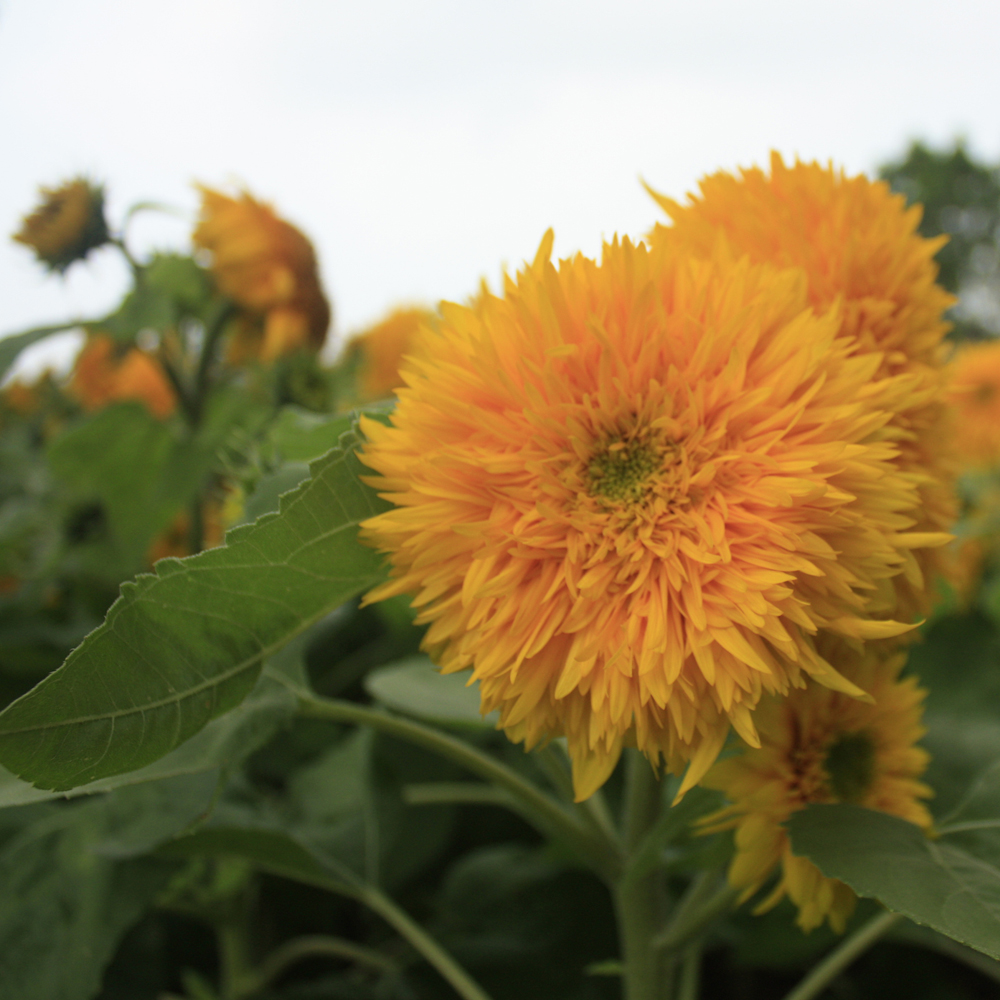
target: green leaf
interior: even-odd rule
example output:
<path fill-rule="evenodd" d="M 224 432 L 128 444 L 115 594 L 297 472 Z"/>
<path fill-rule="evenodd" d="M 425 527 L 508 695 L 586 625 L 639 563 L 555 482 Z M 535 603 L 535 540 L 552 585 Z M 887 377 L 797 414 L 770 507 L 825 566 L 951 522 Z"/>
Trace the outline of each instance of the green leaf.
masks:
<path fill-rule="evenodd" d="M 283 462 L 305 463 L 321 455 L 336 446 L 340 435 L 350 428 L 354 418 L 350 413 L 332 416 L 316 414 L 294 406 L 287 406 L 282 408 L 268 433 L 269 442 Z"/>
<path fill-rule="evenodd" d="M 351 597 L 382 579 L 381 557 L 356 541 L 357 524 L 387 507 L 358 478 L 364 472 L 354 452 L 361 440 L 354 431 L 341 436 L 340 446 L 312 466 L 313 478 L 282 500 L 281 512 L 229 533 L 226 545 L 183 560 L 163 559 L 152 573 L 124 585 L 104 624 L 87 637 L 60 668 L 0 714 L 0 763 L 18 776 L 42 788 L 61 790 L 147 766 L 190 738 L 212 719 L 237 706 L 253 687 L 265 658 Z"/>
<path fill-rule="evenodd" d="M 80 324 L 74 322 L 70 322 L 38 327 L 22 332 L 3 336 L 0 340 L 0 380 L 5 375 L 22 351 L 33 344 L 53 334 L 72 329 Z"/>
<path fill-rule="evenodd" d="M 158 853 L 164 857 L 221 856 L 245 860 L 264 871 L 342 894 L 354 896 L 358 888 L 358 880 L 348 869 L 340 870 L 326 858 L 321 859 L 316 853 L 290 833 L 277 827 L 272 828 L 243 826 L 220 826 L 200 830 L 192 834 L 178 838 L 164 845 Z"/>
<path fill-rule="evenodd" d="M 208 808 L 215 784 L 212 774 L 163 781 L 138 788 L 126 789 L 71 807 L 31 807 L 22 814 L 30 821 L 6 841 L 0 853 L 0 882 L 5 887 L 0 899 L 0 996 L 36 1000 L 87 1000 L 99 991 L 104 967 L 111 958 L 123 933 L 142 915 L 176 869 L 169 861 L 138 856 L 191 824 Z M 15 820 L 19 811 L 9 811 L 3 815 Z"/>
<path fill-rule="evenodd" d="M 199 773 L 219 768 L 230 768 L 261 746 L 293 715 L 296 699 L 286 686 L 263 676 L 246 700 L 227 714 L 212 721 L 193 737 L 162 758 L 138 770 L 108 777 L 75 788 L 69 792 L 46 791 L 35 787 L 0 767 L 0 808 L 111 791 L 117 788 L 157 781 L 169 777 Z"/>
<path fill-rule="evenodd" d="M 495 729 L 500 715 L 496 711 L 484 717 L 480 713 L 480 701 L 477 683 L 469 685 L 469 675 L 465 673 L 442 675 L 427 656 L 414 656 L 372 672 L 365 679 L 365 687 L 369 694 L 386 706 L 401 713 L 436 724 L 475 729 Z"/>
<path fill-rule="evenodd" d="M 849 805 L 813 805 L 793 815 L 787 823 L 794 853 L 810 858 L 825 875 L 844 881 L 861 896 L 877 898 L 887 907 L 995 958 L 1000 958 L 1000 868 L 953 842 L 952 838 L 929 839 L 919 827 L 889 814 Z"/>

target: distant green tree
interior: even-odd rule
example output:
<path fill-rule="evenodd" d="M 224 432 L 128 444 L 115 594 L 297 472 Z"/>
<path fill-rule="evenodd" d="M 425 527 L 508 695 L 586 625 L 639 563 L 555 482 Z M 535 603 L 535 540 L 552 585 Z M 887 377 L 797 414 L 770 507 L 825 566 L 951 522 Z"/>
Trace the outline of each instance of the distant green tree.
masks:
<path fill-rule="evenodd" d="M 878 174 L 912 202 L 921 202 L 925 208 L 920 230 L 926 238 L 946 233 L 951 238 L 938 254 L 941 283 L 961 298 L 950 319 L 955 323 L 954 337 L 964 339 L 981 339 L 1000 335 L 1000 167 L 983 164 L 970 156 L 961 140 L 952 149 L 937 151 L 919 142 L 912 143 L 904 159 L 884 164 Z"/>

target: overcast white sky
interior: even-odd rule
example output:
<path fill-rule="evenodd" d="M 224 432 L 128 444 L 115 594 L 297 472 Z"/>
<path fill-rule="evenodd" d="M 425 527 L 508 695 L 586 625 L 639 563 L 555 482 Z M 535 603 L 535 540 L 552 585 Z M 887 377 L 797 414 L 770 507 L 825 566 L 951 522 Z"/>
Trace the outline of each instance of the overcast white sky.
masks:
<path fill-rule="evenodd" d="M 505 0 L 364 0 L 0 0 L 0 232 L 11 232 L 36 199 L 36 188 L 82 171 L 106 182 L 112 221 L 136 200 L 166 200 L 189 213 L 188 220 L 140 216 L 130 233 L 137 249 L 184 246 L 197 202 L 190 181 L 243 183 L 306 231 L 317 247 L 341 338 L 400 302 L 466 299 L 484 275 L 494 284 L 502 266 L 532 256 L 544 229 L 555 226 L 557 254 L 598 251 L 602 237 L 643 234 L 658 215 L 637 177 L 676 197 L 691 189 L 702 173 L 763 160 L 771 148 L 864 171 L 901 152 L 915 136 L 941 145 L 962 134 L 982 157 L 1000 159 L 1000 5 L 981 0 L 806 0 L 615 0 Z M 126 284 L 115 254 L 103 251 L 62 279 L 44 276 L 25 249 L 0 237 L 0 333 L 111 308 Z"/>

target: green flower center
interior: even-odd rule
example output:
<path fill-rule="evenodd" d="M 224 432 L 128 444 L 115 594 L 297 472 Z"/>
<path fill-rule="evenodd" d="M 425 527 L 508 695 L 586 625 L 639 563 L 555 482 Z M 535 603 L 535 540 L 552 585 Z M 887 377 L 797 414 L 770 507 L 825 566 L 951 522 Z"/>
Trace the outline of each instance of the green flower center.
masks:
<path fill-rule="evenodd" d="M 606 445 L 592 456 L 587 468 L 590 495 L 609 500 L 630 503 L 641 501 L 651 484 L 651 479 L 662 467 L 663 458 L 659 450 L 649 440 L 635 440 L 629 441 L 615 440 Z"/>
<path fill-rule="evenodd" d="M 871 787 L 875 776 L 876 748 L 872 738 L 866 731 L 841 735 L 829 746 L 823 766 L 829 777 L 830 790 L 839 801 L 849 803 L 859 803 Z"/>

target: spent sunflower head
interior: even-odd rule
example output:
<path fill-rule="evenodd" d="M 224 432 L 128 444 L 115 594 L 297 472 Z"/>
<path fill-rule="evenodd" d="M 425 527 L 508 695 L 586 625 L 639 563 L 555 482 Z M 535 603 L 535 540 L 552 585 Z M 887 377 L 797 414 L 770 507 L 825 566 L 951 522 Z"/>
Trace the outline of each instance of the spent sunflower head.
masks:
<path fill-rule="evenodd" d="M 143 403 L 152 414 L 161 419 L 168 417 L 176 408 L 176 395 L 161 365 L 152 355 L 135 347 L 118 344 L 107 334 L 91 333 L 76 360 L 70 382 L 70 390 L 86 410 L 96 410 L 115 402 L 133 400 Z"/>
<path fill-rule="evenodd" d="M 950 395 L 955 411 L 956 436 L 955 443 L 958 454 L 968 465 L 984 468 L 1000 466 L 1000 341 L 964 345 L 957 353 L 950 367 Z"/>
<path fill-rule="evenodd" d="M 549 233 L 533 264 L 507 283 L 504 298 L 484 295 L 470 308 L 446 303 L 423 357 L 409 360 L 390 427 L 365 419 L 362 460 L 380 475 L 369 480 L 396 507 L 363 523 L 362 538 L 390 555 L 392 579 L 367 596 L 369 601 L 409 592 L 429 629 L 424 643 L 447 673 L 472 667 L 485 711 L 498 710 L 507 735 L 530 746 L 559 734 L 567 736 L 578 798 L 588 797 L 610 774 L 626 742 L 678 770 L 690 758 L 684 789 L 699 779 L 718 754 L 731 722 L 749 744 L 758 745 L 751 714 L 763 691 L 785 692 L 808 675 L 835 689 L 863 697 L 817 650 L 812 636 L 821 628 L 860 640 L 898 634 L 907 626 L 870 619 L 867 594 L 902 570 L 910 548 L 926 542 L 908 530 L 917 516 L 918 490 L 896 467 L 897 449 L 884 430 L 890 414 L 873 402 L 912 391 L 905 377 L 876 378 L 877 358 L 850 356 L 835 310 L 819 316 L 810 309 L 802 273 L 733 261 L 725 251 L 705 261 L 625 242 L 605 246 L 601 263 L 579 256 L 551 265 Z"/>
<path fill-rule="evenodd" d="M 246 311 L 235 338 L 231 359 L 237 361 L 252 356 L 266 362 L 299 350 L 317 351 L 322 347 L 330 324 L 330 305 L 322 290 L 314 248 L 303 232 L 276 215 L 271 207 L 244 192 L 236 199 L 201 185 L 202 204 L 200 221 L 193 233 L 194 244 L 211 255 L 211 269 L 221 291 Z"/>
<path fill-rule="evenodd" d="M 104 213 L 104 189 L 83 178 L 76 178 L 56 188 L 40 188 L 41 201 L 37 208 L 23 220 L 21 229 L 13 236 L 14 240 L 32 248 L 38 260 L 46 265 L 49 270 L 63 272 L 74 262 L 85 258 L 90 251 L 107 243 L 110 237 Z"/>
<path fill-rule="evenodd" d="M 954 484 L 956 472 L 944 391 L 945 334 L 949 328 L 942 314 L 956 300 L 936 283 L 938 269 L 933 257 L 947 238 L 925 239 L 917 232 L 922 210 L 919 206 L 906 207 L 904 196 L 893 193 L 887 184 L 812 163 L 785 164 L 779 154 L 772 153 L 769 173 L 755 167 L 732 174 L 721 171 L 700 181 L 700 191 L 684 205 L 650 191 L 670 218 L 670 225 L 657 225 L 649 236 L 653 244 L 668 242 L 691 253 L 709 256 L 721 239 L 736 256 L 748 255 L 754 262 L 801 268 L 806 275 L 808 300 L 819 311 L 839 302 L 839 336 L 847 342 L 853 355 L 877 357 L 879 375 L 908 375 L 915 390 L 896 404 L 887 400 L 884 405 L 893 411 L 889 426 L 900 451 L 895 463 L 903 474 L 919 478 L 921 498 L 920 532 L 938 534 L 941 545 L 956 515 Z M 928 611 L 931 593 L 925 583 L 947 573 L 947 560 L 934 548 L 927 548 L 908 560 L 906 570 L 882 596 L 885 614 L 910 618 Z"/>
<path fill-rule="evenodd" d="M 931 790 L 919 780 L 930 758 L 916 743 L 925 732 L 921 724 L 923 692 L 915 678 L 898 679 L 906 656 L 897 653 L 886 658 L 871 650 L 863 659 L 842 648 L 841 655 L 832 654 L 841 669 L 872 696 L 870 703 L 812 684 L 783 698 L 766 697 L 755 713 L 762 746 L 715 764 L 702 784 L 723 791 L 733 804 L 703 821 L 708 830 L 735 828 L 736 852 L 729 869 L 729 882 L 749 898 L 778 870 L 778 883 L 755 912 L 767 911 L 787 895 L 799 909 L 798 923 L 806 932 L 828 920 L 834 930 L 842 933 L 857 901 L 854 892 L 840 881 L 826 877 L 808 859 L 794 855 L 783 822 L 811 803 L 850 803 L 890 813 L 926 828 L 932 820 L 921 799 L 931 796 Z"/>

